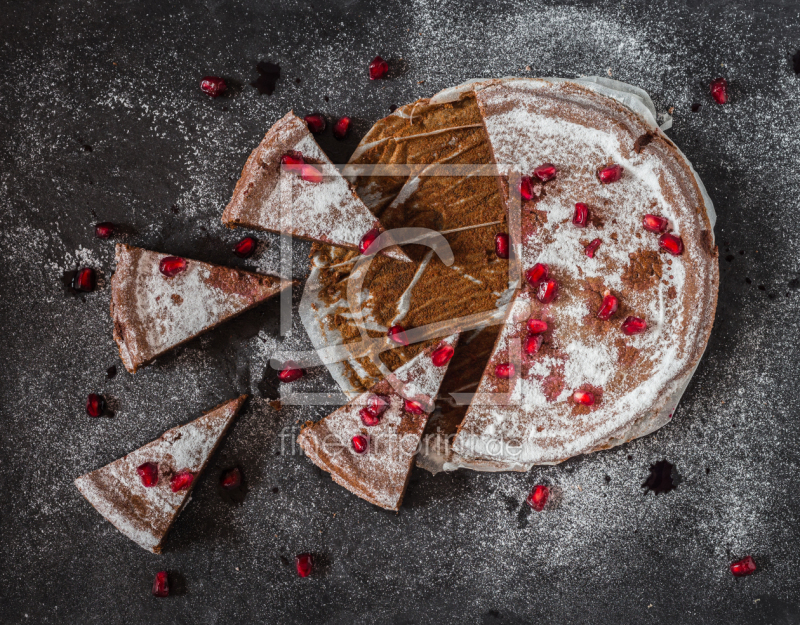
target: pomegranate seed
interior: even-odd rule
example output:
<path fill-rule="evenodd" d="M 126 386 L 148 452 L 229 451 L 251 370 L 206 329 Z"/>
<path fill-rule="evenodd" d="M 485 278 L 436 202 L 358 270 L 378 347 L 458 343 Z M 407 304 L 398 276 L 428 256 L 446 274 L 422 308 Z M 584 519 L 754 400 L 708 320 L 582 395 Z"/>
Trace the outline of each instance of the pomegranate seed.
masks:
<path fill-rule="evenodd" d="M 288 152 L 281 157 L 281 164 L 286 171 L 295 172 L 302 172 L 302 167 L 305 163 L 303 156 L 299 152 L 291 151 L 293 152 Z"/>
<path fill-rule="evenodd" d="M 495 238 L 495 248 L 496 254 L 498 258 L 505 259 L 509 259 L 509 235 L 506 233 L 498 233 Z"/>
<path fill-rule="evenodd" d="M 247 258 L 251 256 L 256 249 L 257 243 L 253 237 L 245 237 L 234 246 L 233 253 L 240 258 Z"/>
<path fill-rule="evenodd" d="M 535 511 L 542 511 L 545 507 L 550 496 L 550 489 L 544 485 L 536 485 L 532 490 L 526 499 L 526 503 Z"/>
<path fill-rule="evenodd" d="M 366 436 L 360 435 L 356 435 L 352 437 L 352 444 L 354 451 L 358 454 L 362 454 L 368 451 L 368 440 Z"/>
<path fill-rule="evenodd" d="M 528 201 L 532 199 L 534 194 L 533 191 L 532 178 L 529 176 L 522 176 L 519 183 L 518 188 L 520 195 L 522 199 Z"/>
<path fill-rule="evenodd" d="M 549 268 L 547 264 L 540 263 L 536 263 L 532 268 L 527 271 L 525 275 L 526 279 L 531 286 L 535 286 L 540 283 L 548 279 L 549 275 Z"/>
<path fill-rule="evenodd" d="M 298 367 L 292 362 L 286 362 L 284 368 L 278 375 L 280 380 L 285 383 L 291 383 L 301 378 L 305 373 L 303 369 Z"/>
<path fill-rule="evenodd" d="M 173 277 L 187 269 L 187 261 L 181 257 L 169 256 L 163 258 L 160 262 L 159 269 L 162 274 L 167 277 Z"/>
<path fill-rule="evenodd" d="M 157 597 L 167 597 L 169 593 L 168 575 L 166 571 L 161 571 L 156 574 L 153 584 L 152 594 Z"/>
<path fill-rule="evenodd" d="M 597 238 L 588 243 L 585 247 L 585 253 L 589 258 L 593 258 L 596 251 L 602 243 L 601 239 Z"/>
<path fill-rule="evenodd" d="M 669 223 L 667 219 L 653 214 L 646 214 L 643 218 L 642 222 L 644 229 L 648 230 L 648 231 L 660 234 L 667 230 Z"/>
<path fill-rule="evenodd" d="M 394 325 L 389 329 L 388 334 L 389 338 L 396 343 L 401 344 L 399 345 L 407 346 L 409 343 L 403 327 L 400 325 Z"/>
<path fill-rule="evenodd" d="M 412 400 L 405 399 L 404 404 L 404 409 L 411 414 L 418 415 L 422 415 L 425 411 L 423 405 L 419 402 Z"/>
<path fill-rule="evenodd" d="M 323 176 L 319 169 L 309 164 L 304 164 L 301 169 L 300 174 L 302 180 L 315 184 L 320 184 L 323 180 Z"/>
<path fill-rule="evenodd" d="M 543 342 L 543 335 L 532 335 L 527 337 L 524 347 L 526 354 L 530 355 L 534 354 L 538 352 Z"/>
<path fill-rule="evenodd" d="M 573 394 L 573 399 L 576 403 L 584 405 L 590 406 L 594 404 L 594 396 L 592 393 L 585 391 L 575 391 Z"/>
<path fill-rule="evenodd" d="M 597 314 L 597 318 L 604 320 L 608 320 L 618 309 L 618 298 L 609 292 L 611 291 L 605 291 L 601 306 Z"/>
<path fill-rule="evenodd" d="M 446 366 L 452 358 L 454 354 L 454 349 L 452 346 L 445 344 L 436 349 L 431 355 L 434 366 L 439 367 Z"/>
<path fill-rule="evenodd" d="M 95 276 L 95 271 L 91 268 L 81 268 L 75 275 L 72 282 L 72 288 L 79 291 L 89 292 L 94 290 L 96 281 Z"/>
<path fill-rule="evenodd" d="M 368 253 L 369 248 L 373 242 L 382 232 L 377 228 L 373 228 L 366 233 L 361 239 L 359 243 L 359 251 L 362 255 Z"/>
<path fill-rule="evenodd" d="M 384 78 L 387 74 L 389 70 L 389 67 L 387 62 L 379 56 L 376 56 L 369 65 L 369 74 L 370 80 L 375 80 Z"/>
<path fill-rule="evenodd" d="M 105 410 L 105 401 L 102 395 L 94 394 L 89 394 L 86 406 L 86 413 L 92 417 L 100 417 Z"/>
<path fill-rule="evenodd" d="M 726 78 L 717 78 L 710 83 L 710 89 L 713 99 L 719 104 L 725 104 L 728 100 L 728 84 Z"/>
<path fill-rule="evenodd" d="M 581 202 L 575 203 L 575 211 L 574 216 L 572 221 L 575 226 L 582 227 L 586 227 L 588 223 L 589 211 L 588 205 Z"/>
<path fill-rule="evenodd" d="M 647 328 L 647 323 L 643 319 L 632 316 L 628 316 L 623 323 L 621 327 L 622 331 L 627 335 L 632 335 L 644 332 Z"/>
<path fill-rule="evenodd" d="M 97 237 L 103 239 L 107 239 L 113 236 L 115 227 L 113 223 L 109 222 L 103 222 L 95 225 L 95 233 Z"/>
<path fill-rule="evenodd" d="M 173 493 L 186 490 L 191 486 L 194 479 L 194 474 L 188 471 L 182 471 L 172 476 L 170 480 L 170 486 Z"/>
<path fill-rule="evenodd" d="M 240 487 L 242 482 L 242 475 L 240 470 L 237 466 L 222 474 L 221 483 L 222 488 L 229 490 L 233 490 Z"/>
<path fill-rule="evenodd" d="M 313 568 L 313 558 L 312 554 L 305 553 L 307 554 L 301 554 L 296 556 L 296 569 L 299 576 L 304 578 L 309 576 Z"/>
<path fill-rule="evenodd" d="M 528 331 L 532 334 L 540 334 L 545 332 L 549 328 L 546 322 L 541 320 L 535 319 L 529 319 L 527 322 L 527 327 Z"/>
<path fill-rule="evenodd" d="M 223 94 L 227 89 L 227 85 L 223 78 L 214 76 L 207 76 L 202 79 L 200 86 L 201 90 L 212 98 L 215 98 Z"/>
<path fill-rule="evenodd" d="M 383 395 L 371 395 L 368 399 L 366 407 L 372 415 L 380 416 L 390 406 L 390 401 L 388 397 Z"/>
<path fill-rule="evenodd" d="M 542 303 L 547 304 L 553 301 L 557 294 L 558 290 L 558 284 L 553 280 L 547 280 L 546 282 L 542 282 L 539 286 L 536 295 L 537 299 Z"/>
<path fill-rule="evenodd" d="M 513 377 L 515 373 L 515 367 L 513 363 L 500 363 L 495 368 L 495 373 L 496 377 L 503 379 L 507 379 Z"/>
<path fill-rule="evenodd" d="M 601 183 L 606 184 L 612 183 L 618 181 L 622 175 L 622 170 L 621 166 L 616 164 L 600 169 L 597 173 L 599 179 Z"/>
<path fill-rule="evenodd" d="M 158 464 L 150 462 L 139 465 L 136 470 L 141 479 L 143 486 L 148 487 L 152 487 L 156 485 L 158 481 Z"/>
<path fill-rule="evenodd" d="M 320 114 L 316 113 L 314 114 L 306 115 L 304 119 L 311 133 L 316 134 L 324 131 L 326 127 L 326 120 L 324 116 Z"/>
<path fill-rule="evenodd" d="M 364 407 L 359 412 L 362 422 L 365 426 L 370 427 L 378 425 L 380 421 L 380 415 L 376 415 L 371 412 L 368 408 Z"/>
<path fill-rule="evenodd" d="M 344 116 L 337 121 L 333 127 L 333 131 L 334 137 L 341 140 L 345 138 L 349 132 L 351 121 L 350 117 Z"/>
<path fill-rule="evenodd" d="M 663 234 L 659 240 L 659 246 L 668 252 L 673 255 L 681 255 L 685 249 L 681 237 L 670 234 Z"/>
<path fill-rule="evenodd" d="M 756 571 L 757 567 L 755 562 L 751 556 L 748 556 L 740 560 L 730 564 L 730 571 L 734 576 L 741 577 L 749 575 Z"/>
<path fill-rule="evenodd" d="M 534 170 L 533 174 L 543 183 L 548 181 L 556 177 L 557 171 L 555 165 L 549 163 L 545 163 Z"/>

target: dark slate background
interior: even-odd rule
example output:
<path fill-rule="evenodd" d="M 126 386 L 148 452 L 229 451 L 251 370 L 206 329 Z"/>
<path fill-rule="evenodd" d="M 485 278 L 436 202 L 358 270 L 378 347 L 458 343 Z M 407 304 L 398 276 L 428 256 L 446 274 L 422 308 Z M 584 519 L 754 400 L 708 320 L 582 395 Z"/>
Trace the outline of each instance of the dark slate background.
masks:
<path fill-rule="evenodd" d="M 798 484 L 798 375 L 800 81 L 790 60 L 800 43 L 800 8 L 793 2 L 642 2 L 448 2 L 207 0 L 203 2 L 5 0 L 0 8 L 0 180 L 2 455 L 0 459 L 0 620 L 4 623 L 206 623 L 282 622 L 369 623 L 800 623 Z M 344 144 L 326 134 L 320 142 L 341 163 L 370 125 L 397 106 L 471 77 L 610 75 L 647 89 L 661 112 L 673 106 L 673 138 L 695 165 L 717 206 L 721 273 L 719 308 L 709 348 L 672 423 L 655 434 L 618 449 L 521 474 L 430 474 L 416 469 L 400 515 L 380 510 L 350 495 L 287 446 L 299 422 L 326 415 L 326 407 L 269 407 L 278 385 L 266 362 L 276 348 L 308 346 L 300 323 L 285 337 L 278 337 L 278 304 L 271 302 L 131 376 L 121 367 L 111 335 L 107 278 L 113 270 L 113 243 L 93 238 L 93 223 L 108 220 L 125 225 L 131 243 L 192 258 L 268 271 L 278 270 L 278 237 L 258 236 L 266 248 L 251 262 L 234 258 L 229 249 L 241 234 L 224 230 L 218 219 L 246 157 L 272 123 L 289 110 L 354 116 L 355 130 Z M 71 481 L 242 391 L 253 395 L 158 556 L 145 552 L 114 530 L 81 498 Z M 675 464 L 681 480 L 676 490 L 655 496 L 641 488 L 651 464 L 665 458 Z M 76 297 L 65 290 L 62 275 L 88 263 L 105 276 L 96 292 Z M 215 486 L 223 468 L 241 465 L 250 489 L 241 504 L 224 501 Z M 547 481 L 560 495 L 558 505 L 542 513 L 529 512 L 523 498 L 537 481 Z M 88 392 L 104 392 L 116 405 L 116 416 L 92 421 L 83 410 Z M 274 95 L 261 95 L 251 85 L 263 60 L 281 65 Z M 199 79 L 206 74 L 223 75 L 233 87 L 227 96 L 213 101 L 198 91 Z M 712 103 L 707 84 L 721 74 L 731 82 L 731 102 L 723 108 Z M 154 573 L 169 569 L 175 596 L 157 600 L 149 594 Z M 390 79 L 370 83 L 366 65 L 378 52 L 392 63 Z M 727 564 L 751 553 L 760 567 L 750 578 L 733 579 Z M 315 552 L 319 570 L 305 580 L 294 573 L 294 554 Z M 295 385 L 302 390 L 337 390 L 321 369 Z M 306 246 L 295 243 L 295 274 L 304 276 Z"/>

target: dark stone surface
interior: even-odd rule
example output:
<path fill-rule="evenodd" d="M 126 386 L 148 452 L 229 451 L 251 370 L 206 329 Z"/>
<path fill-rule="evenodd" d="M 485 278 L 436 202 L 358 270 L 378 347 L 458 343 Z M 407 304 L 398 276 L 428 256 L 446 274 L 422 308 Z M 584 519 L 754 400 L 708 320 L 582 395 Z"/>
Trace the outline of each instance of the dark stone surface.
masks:
<path fill-rule="evenodd" d="M 0 461 L 0 620 L 4 623 L 233 623 L 255 622 L 398 623 L 800 623 L 797 385 L 800 276 L 798 80 L 790 58 L 800 44 L 798 6 L 789 2 L 625 2 L 606 8 L 581 2 L 285 2 L 212 0 L 187 2 L 5 1 L 0 11 L 0 239 L 2 450 Z M 267 402 L 280 385 L 265 363 L 278 344 L 307 345 L 301 324 L 279 340 L 277 302 L 269 303 L 131 376 L 120 365 L 110 333 L 108 278 L 113 270 L 113 242 L 93 238 L 93 223 L 109 220 L 125 226 L 129 243 L 209 261 L 276 271 L 279 238 L 259 235 L 266 249 L 248 262 L 229 253 L 240 234 L 223 229 L 218 218 L 247 155 L 271 124 L 288 110 L 354 117 L 351 139 L 340 144 L 327 131 L 320 143 L 341 163 L 369 126 L 395 106 L 478 76 L 608 74 L 649 90 L 660 111 L 674 106 L 675 125 L 669 134 L 693 161 L 717 206 L 721 272 L 720 306 L 710 346 L 671 425 L 625 447 L 520 474 L 429 474 L 416 469 L 401 514 L 383 512 L 348 494 L 302 457 L 282 451 L 282 430 L 326 414 L 326 407 L 272 409 Z M 148 554 L 118 533 L 81 498 L 71 481 L 241 391 L 254 394 L 171 533 L 163 556 Z M 97 267 L 101 279 L 98 291 L 78 297 L 66 293 L 61 277 L 84 263 Z M 676 489 L 656 496 L 641 487 L 651 465 L 665 458 L 682 478 Z M 222 470 L 242 466 L 249 490 L 240 504 L 222 499 L 215 485 Z M 528 491 L 540 479 L 553 485 L 559 504 L 543 513 L 530 512 L 523 502 Z M 261 95 L 252 86 L 259 61 L 281 65 L 274 95 Z M 83 412 L 87 393 L 104 392 L 114 407 L 114 417 L 91 420 Z M 232 87 L 224 97 L 211 101 L 197 87 L 207 74 L 223 75 Z M 720 74 L 731 82 L 731 104 L 721 108 L 710 100 L 707 84 Z M 176 596 L 158 600 L 149 595 L 153 576 L 168 569 Z M 315 552 L 321 567 L 303 580 L 293 570 L 295 553 Z M 750 578 L 732 578 L 727 564 L 750 553 L 760 567 Z M 391 61 L 390 79 L 370 83 L 366 67 L 376 53 Z M 321 369 L 298 384 L 301 389 L 336 389 Z M 295 275 L 304 275 L 306 245 L 295 244 Z"/>

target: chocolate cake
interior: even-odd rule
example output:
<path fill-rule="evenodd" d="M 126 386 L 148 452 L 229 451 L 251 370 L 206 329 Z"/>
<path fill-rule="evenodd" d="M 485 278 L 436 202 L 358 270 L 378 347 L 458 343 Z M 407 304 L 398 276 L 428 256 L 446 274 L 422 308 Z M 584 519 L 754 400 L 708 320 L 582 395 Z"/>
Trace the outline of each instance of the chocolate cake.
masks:
<path fill-rule="evenodd" d="M 318 145 L 308 129 L 306 122 L 289 112 L 270 129 L 258 147 L 252 152 L 245 165 L 230 202 L 223 213 L 222 221 L 228 227 L 243 227 L 280 233 L 357 250 L 365 239 L 376 236 L 383 231 L 381 224 L 360 199 Z M 405 255 L 396 245 L 382 249 L 381 253 L 400 260 L 407 260 Z"/>
<path fill-rule="evenodd" d="M 169 350 L 215 327 L 222 322 L 246 311 L 294 284 L 274 276 L 262 275 L 154 252 L 118 243 L 116 247 L 116 270 L 111 280 L 111 315 L 114 323 L 113 336 L 119 347 L 120 355 L 127 370 L 132 373 Z"/>
<path fill-rule="evenodd" d="M 375 385 L 370 390 L 316 423 L 307 423 L 298 437 L 298 443 L 312 462 L 332 475 L 333 480 L 363 499 L 384 508 L 397 511 L 400 507 L 421 437 L 458 339 L 455 334 L 426 348 Z"/>
<path fill-rule="evenodd" d="M 123 534 L 145 549 L 157 553 L 161 552 L 163 542 L 171 526 L 191 497 L 191 491 L 237 414 L 247 396 L 243 395 L 220 405 L 195 420 L 167 431 L 159 438 L 109 464 L 76 479 L 74 484 L 88 501 Z"/>

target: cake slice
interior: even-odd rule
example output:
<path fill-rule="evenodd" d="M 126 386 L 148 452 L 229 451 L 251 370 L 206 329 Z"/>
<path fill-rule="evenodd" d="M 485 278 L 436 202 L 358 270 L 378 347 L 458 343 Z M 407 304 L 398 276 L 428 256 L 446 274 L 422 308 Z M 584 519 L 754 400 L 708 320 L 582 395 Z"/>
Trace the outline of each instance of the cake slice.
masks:
<path fill-rule="evenodd" d="M 367 501 L 386 509 L 397 511 L 400 507 L 421 437 L 458 339 L 458 334 L 454 334 L 430 346 L 363 394 L 318 422 L 306 424 L 298 438 L 298 443 L 312 462 L 332 475 L 333 480 Z"/>
<path fill-rule="evenodd" d="M 145 549 L 160 554 L 166 534 L 190 498 L 191 490 L 248 396 L 244 395 L 223 403 L 192 422 L 170 429 L 159 438 L 115 461 L 75 480 L 76 487 L 98 512 L 110 522 L 123 534 Z"/>
<path fill-rule="evenodd" d="M 121 244 L 116 245 L 117 268 L 112 278 L 111 315 L 114 323 L 113 336 L 119 347 L 120 355 L 127 370 L 132 373 L 169 350 L 215 327 L 222 322 L 246 311 L 292 285 L 292 281 L 273 276 L 263 275 L 172 256 Z"/>
<path fill-rule="evenodd" d="M 273 126 L 247 160 L 230 202 L 223 213 L 222 220 L 227 227 L 243 227 L 274 232 L 357 250 L 364 237 L 373 237 L 383 231 L 381 224 L 360 199 L 318 145 L 302 119 L 289 112 Z M 381 253 L 399 260 L 408 261 L 405 255 L 396 245 L 383 249 Z M 293 165 L 282 166 L 283 156 L 291 156 Z"/>

